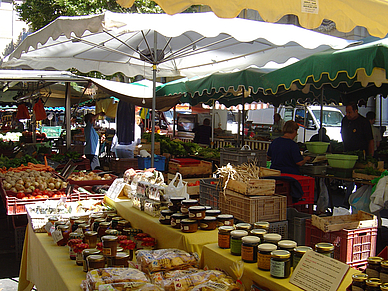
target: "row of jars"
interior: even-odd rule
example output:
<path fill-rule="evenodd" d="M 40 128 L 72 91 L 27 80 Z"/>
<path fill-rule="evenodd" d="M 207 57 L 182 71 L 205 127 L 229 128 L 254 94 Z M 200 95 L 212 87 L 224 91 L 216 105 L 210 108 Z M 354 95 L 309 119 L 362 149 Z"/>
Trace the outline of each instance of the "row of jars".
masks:
<path fill-rule="evenodd" d="M 354 274 L 352 277 L 352 286 L 351 290 L 354 291 L 388 291 L 388 284 L 387 282 L 383 282 L 380 278 L 371 277 L 366 274 L 362 273 L 363 274 Z"/>

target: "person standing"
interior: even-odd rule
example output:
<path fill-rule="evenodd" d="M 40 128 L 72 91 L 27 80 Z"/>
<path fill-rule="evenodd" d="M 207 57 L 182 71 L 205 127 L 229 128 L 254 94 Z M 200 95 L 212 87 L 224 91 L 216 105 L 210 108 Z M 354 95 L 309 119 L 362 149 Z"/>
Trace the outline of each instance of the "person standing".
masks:
<path fill-rule="evenodd" d="M 374 124 L 376 119 L 376 115 L 373 111 L 369 111 L 366 115 L 366 118 L 369 122 L 371 126 L 373 135 L 374 145 L 374 151 L 376 151 L 379 146 L 382 139 L 381 137 L 380 130 L 376 127 L 372 124 Z"/>
<path fill-rule="evenodd" d="M 210 125 L 210 119 L 206 118 L 203 121 L 203 125 L 201 125 L 193 129 L 193 131 L 195 134 L 194 138 L 194 142 L 199 144 L 210 145 L 210 138 L 212 133 L 212 129 Z"/>
<path fill-rule="evenodd" d="M 301 154 L 298 146 L 294 139 L 297 135 L 298 129 L 299 127 L 297 123 L 291 120 L 285 123 L 283 127 L 283 136 L 277 138 L 273 140 L 268 149 L 267 155 L 269 160 L 271 160 L 271 169 L 279 170 L 283 173 L 286 173 L 300 175 L 299 166 L 302 166 L 312 158 L 308 156 L 304 157 Z"/>
<path fill-rule="evenodd" d="M 358 113 L 358 107 L 355 103 L 351 103 L 346 106 L 346 116 L 342 119 L 341 128 L 341 133 L 343 141 L 344 151 L 355 151 L 360 150 L 365 151 L 366 154 L 373 156 L 374 154 L 374 145 L 372 129 L 370 124 L 366 118 L 362 116 Z"/>
<path fill-rule="evenodd" d="M 285 123 L 284 122 L 284 121 L 281 117 L 279 113 L 275 113 L 273 117 L 274 122 L 272 127 L 272 131 L 275 132 L 282 132 L 283 127 Z"/>
<path fill-rule="evenodd" d="M 100 145 L 100 141 L 99 136 L 95 129 L 94 130 L 94 125 L 95 121 L 98 116 L 102 116 L 106 115 L 102 112 L 95 115 L 91 113 L 85 114 L 84 120 L 86 125 L 84 129 L 85 140 L 86 142 L 85 146 L 84 151 L 85 156 L 90 160 L 91 168 L 93 170 L 100 167 L 99 157 Z"/>

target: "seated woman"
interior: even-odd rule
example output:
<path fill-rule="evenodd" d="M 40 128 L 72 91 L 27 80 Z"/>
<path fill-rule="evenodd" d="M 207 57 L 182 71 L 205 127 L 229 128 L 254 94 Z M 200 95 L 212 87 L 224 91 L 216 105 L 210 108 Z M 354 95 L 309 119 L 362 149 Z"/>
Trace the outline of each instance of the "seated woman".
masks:
<path fill-rule="evenodd" d="M 297 135 L 298 129 L 299 127 L 297 123 L 293 121 L 288 121 L 284 124 L 283 131 L 283 136 L 279 137 L 272 141 L 269 147 L 267 154 L 269 160 L 271 160 L 271 169 L 279 170 L 283 173 L 286 173 L 299 175 L 299 166 L 301 166 L 311 159 L 311 157 L 303 157 L 300 152 L 298 145 L 293 140 Z"/>

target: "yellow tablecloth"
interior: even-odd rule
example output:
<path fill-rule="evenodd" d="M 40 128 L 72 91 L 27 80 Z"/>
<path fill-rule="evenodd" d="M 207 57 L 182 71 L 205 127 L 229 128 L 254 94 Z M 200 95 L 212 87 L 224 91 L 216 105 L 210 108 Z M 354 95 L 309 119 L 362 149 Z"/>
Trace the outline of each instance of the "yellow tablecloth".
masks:
<path fill-rule="evenodd" d="M 301 291 L 302 289 L 290 283 L 289 282 L 289 278 L 283 279 L 278 279 L 271 277 L 269 271 L 263 271 L 257 268 L 257 263 L 244 263 L 244 271 L 242 281 L 246 290 L 249 290 L 253 282 L 257 283 L 259 287 L 270 289 L 268 290 L 285 291 L 290 290 Z M 208 244 L 202 248 L 201 263 L 202 267 L 206 266 L 210 269 L 220 268 L 229 274 L 235 279 L 236 279 L 231 269 L 234 262 L 241 260 L 241 256 L 234 256 L 230 254 L 230 249 L 220 249 L 217 244 Z M 352 281 L 351 276 L 355 273 L 361 273 L 360 271 L 350 268 L 340 286 L 337 290 L 346 290 L 346 287 L 350 285 Z"/>
<path fill-rule="evenodd" d="M 176 248 L 184 250 L 188 252 L 196 252 L 201 256 L 202 247 L 207 244 L 212 243 L 216 243 L 218 239 L 218 231 L 214 230 L 210 231 L 200 230 L 194 233 L 183 233 L 179 230 L 175 229 L 168 225 L 163 225 L 159 223 L 159 218 L 155 218 L 139 210 L 132 207 L 132 203 L 128 200 L 126 200 L 115 202 L 107 197 L 105 197 L 106 202 L 117 209 L 117 211 L 122 217 L 131 222 L 132 227 L 142 229 L 144 233 L 149 233 L 152 237 L 156 238 L 158 248 Z"/>

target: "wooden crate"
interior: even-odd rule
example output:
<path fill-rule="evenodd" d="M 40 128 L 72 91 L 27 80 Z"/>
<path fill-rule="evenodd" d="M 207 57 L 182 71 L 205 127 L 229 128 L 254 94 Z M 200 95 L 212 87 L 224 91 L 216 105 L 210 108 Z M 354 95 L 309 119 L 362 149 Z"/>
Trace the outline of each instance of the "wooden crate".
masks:
<path fill-rule="evenodd" d="M 221 190 L 219 201 L 221 211 L 225 214 L 232 214 L 237 219 L 252 224 L 258 221 L 265 221 L 272 222 L 283 221 L 287 219 L 287 197 L 282 195 L 262 196 L 245 196 L 236 192 L 226 189 L 225 196 Z"/>
<path fill-rule="evenodd" d="M 260 177 L 275 176 L 281 176 L 281 171 L 273 169 L 269 169 L 264 167 L 260 167 L 259 170 L 259 177 L 262 178 Z"/>
<path fill-rule="evenodd" d="M 247 196 L 263 196 L 274 195 L 275 191 L 275 185 L 276 181 L 271 179 L 252 179 L 247 182 L 243 182 L 234 180 L 229 180 L 227 184 L 227 189 L 234 191 Z"/>
<path fill-rule="evenodd" d="M 198 176 L 196 175 L 203 177 L 204 175 L 208 175 L 212 174 L 212 163 L 210 162 L 201 160 L 199 164 L 194 166 L 193 165 L 189 165 L 185 166 L 186 165 L 181 165 L 178 163 L 170 161 L 169 163 L 169 167 L 168 172 L 172 174 L 174 174 L 177 172 L 181 173 L 183 177 L 188 176 Z"/>
<path fill-rule="evenodd" d="M 379 176 L 363 174 L 364 173 L 358 173 L 354 171 L 356 170 L 353 170 L 352 177 L 352 178 L 359 179 L 367 180 L 369 181 L 379 177 Z"/>
<path fill-rule="evenodd" d="M 109 170 L 117 174 L 121 174 L 125 172 L 127 169 L 132 168 L 136 170 L 138 169 L 138 159 L 136 158 L 112 158 L 109 163 Z"/>
<path fill-rule="evenodd" d="M 145 150 L 151 154 L 151 143 L 147 143 L 143 144 L 143 143 L 141 144 L 136 146 L 134 150 L 134 155 L 138 155 L 140 154 L 140 150 Z M 159 155 L 161 154 L 160 146 L 160 142 L 155 142 L 154 151 L 155 151 L 154 154 Z"/>
<path fill-rule="evenodd" d="M 325 232 L 329 232 L 338 231 L 344 229 L 350 229 L 378 227 L 377 217 L 376 216 L 360 210 L 357 214 L 337 216 L 320 217 L 312 214 L 311 222 L 312 220 L 312 225 Z"/>

